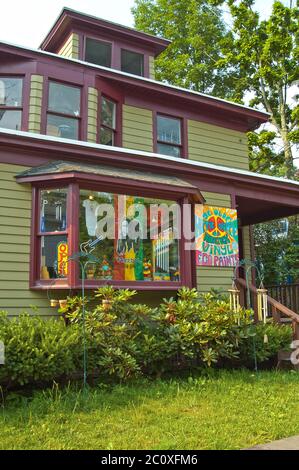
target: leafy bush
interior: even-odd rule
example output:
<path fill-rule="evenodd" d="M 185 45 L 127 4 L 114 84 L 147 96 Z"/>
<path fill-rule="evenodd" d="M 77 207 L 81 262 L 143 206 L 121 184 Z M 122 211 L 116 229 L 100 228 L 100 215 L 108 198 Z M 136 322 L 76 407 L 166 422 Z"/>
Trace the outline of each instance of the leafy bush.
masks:
<path fill-rule="evenodd" d="M 181 289 L 178 293 L 178 299 L 164 299 L 160 306 L 155 308 L 129 302 L 137 292 L 128 290 L 115 290 L 108 285 L 95 291 L 95 298 L 85 302 L 85 321 L 83 322 L 83 299 L 78 296 L 69 298 L 66 307 L 59 309 L 66 321 L 52 319 L 45 321 L 40 318 L 22 315 L 10 321 L 3 312 L 0 316 L 0 339 L 4 342 L 6 350 L 6 364 L 0 367 L 0 384 L 19 385 L 57 380 L 71 377 L 82 370 L 84 334 L 88 358 L 88 376 L 108 376 L 124 380 L 142 373 L 148 375 L 154 374 L 159 375 L 166 371 L 175 371 L 181 368 L 188 368 L 226 364 L 252 366 L 255 347 L 258 362 L 264 362 L 276 356 L 278 350 L 288 347 L 291 341 L 291 329 L 273 324 L 261 325 L 253 325 L 251 318 L 251 311 L 241 309 L 238 314 L 232 312 L 226 299 L 213 292 L 199 296 L 195 289 Z"/>
<path fill-rule="evenodd" d="M 262 363 L 270 360 L 276 357 L 278 350 L 289 349 L 292 341 L 292 328 L 288 325 L 278 325 L 274 323 L 267 323 L 266 325 L 262 324 L 257 324 L 253 326 L 252 333 L 254 336 L 254 341 L 250 341 L 242 342 L 240 346 L 240 360 L 242 364 L 246 364 L 250 361 L 254 360 L 255 353 L 258 363 Z"/>
<path fill-rule="evenodd" d="M 78 366 L 76 359 L 80 353 L 81 347 L 80 337 L 78 334 L 78 328 L 66 329 L 63 319 L 56 320 L 52 319 L 45 321 L 38 317 L 33 317 L 26 314 L 22 314 L 18 317 L 10 320 L 4 312 L 0 312 L 0 339 L 4 342 L 5 348 L 5 365 L 0 367 L 0 383 L 25 385 L 24 384 L 42 381 L 50 381 L 63 375 L 72 373 Z"/>

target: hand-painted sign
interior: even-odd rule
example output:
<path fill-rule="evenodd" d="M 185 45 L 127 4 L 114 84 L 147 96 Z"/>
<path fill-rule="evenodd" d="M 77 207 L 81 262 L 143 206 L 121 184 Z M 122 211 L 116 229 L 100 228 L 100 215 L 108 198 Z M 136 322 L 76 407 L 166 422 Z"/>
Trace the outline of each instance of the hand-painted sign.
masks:
<path fill-rule="evenodd" d="M 208 266 L 227 267 L 236 266 L 238 259 L 238 230 L 237 211 L 233 209 L 203 205 L 195 205 L 195 229 L 196 251 L 196 265 L 201 266 Z"/>
<path fill-rule="evenodd" d="M 62 277 L 66 277 L 67 275 L 67 266 L 68 250 L 68 246 L 66 242 L 59 242 L 57 246 L 57 266 L 58 276 Z"/>

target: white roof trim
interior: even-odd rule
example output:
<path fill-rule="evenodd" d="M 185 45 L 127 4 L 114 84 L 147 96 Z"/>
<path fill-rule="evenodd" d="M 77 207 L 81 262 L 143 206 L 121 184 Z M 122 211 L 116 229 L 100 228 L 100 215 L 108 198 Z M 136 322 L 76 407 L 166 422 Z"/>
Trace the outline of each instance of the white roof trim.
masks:
<path fill-rule="evenodd" d="M 26 51 L 37 53 L 43 55 L 57 58 L 63 60 L 87 66 L 96 69 L 104 71 L 108 71 L 118 75 L 126 77 L 133 78 L 139 81 L 156 84 L 162 87 L 188 93 L 192 95 L 210 99 L 217 102 L 222 102 L 237 108 L 244 109 L 252 111 L 263 114 L 266 116 L 270 116 L 270 114 L 264 111 L 261 111 L 251 107 L 235 103 L 231 101 L 215 97 L 214 96 L 198 92 L 193 90 L 189 90 L 185 88 L 172 85 L 159 81 L 148 78 L 135 75 L 131 74 L 118 70 L 94 64 L 84 61 L 76 59 L 64 57 L 50 52 L 37 49 L 30 48 L 22 46 L 12 43 L 0 40 L 0 44 L 10 46 Z"/>
<path fill-rule="evenodd" d="M 295 186 L 299 186 L 299 181 L 296 181 L 252 172 L 245 170 L 218 165 L 181 158 L 173 157 L 151 152 L 140 151 L 121 147 L 107 146 L 105 145 L 92 143 L 84 141 L 74 140 L 34 133 L 7 129 L 0 127 L 0 134 L 5 134 L 18 137 L 23 137 L 48 142 L 63 143 L 71 145 L 75 147 L 84 147 L 99 150 L 105 150 L 114 153 L 122 152 L 122 153 L 130 155 L 143 156 L 149 158 L 157 158 L 161 160 L 183 164 L 187 166 L 216 170 L 228 173 L 247 176 L 269 181 L 278 181 L 276 182 L 291 184 Z"/>

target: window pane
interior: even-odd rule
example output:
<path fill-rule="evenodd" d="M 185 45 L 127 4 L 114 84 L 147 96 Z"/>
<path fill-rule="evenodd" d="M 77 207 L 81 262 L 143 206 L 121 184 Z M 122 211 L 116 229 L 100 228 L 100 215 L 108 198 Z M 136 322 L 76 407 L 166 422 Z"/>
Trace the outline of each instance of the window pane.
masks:
<path fill-rule="evenodd" d="M 0 127 L 8 129 L 19 130 L 21 129 L 21 124 L 22 112 L 20 111 L 14 111 L 2 109 L 0 109 Z"/>
<path fill-rule="evenodd" d="M 86 41 L 86 45 L 85 60 L 88 62 L 107 67 L 111 67 L 111 44 L 104 43 L 95 39 L 87 38 Z"/>
<path fill-rule="evenodd" d="M 110 146 L 114 145 L 114 134 L 113 130 L 105 128 L 102 127 L 100 130 L 100 143 L 104 145 L 110 145 Z"/>
<path fill-rule="evenodd" d="M 141 54 L 134 52 L 126 50 L 122 50 L 121 53 L 121 70 L 128 73 L 136 75 L 143 76 L 144 74 L 144 56 Z"/>
<path fill-rule="evenodd" d="M 47 132 L 46 130 L 47 135 L 55 136 L 64 138 L 78 140 L 78 132 L 79 124 L 77 119 L 67 118 L 48 114 L 47 119 Z"/>
<path fill-rule="evenodd" d="M 48 109 L 52 111 L 71 115 L 78 116 L 80 115 L 80 89 L 76 87 L 59 84 L 60 83 L 51 82 L 49 85 L 49 98 Z"/>
<path fill-rule="evenodd" d="M 179 265 L 179 242 L 174 236 L 175 230 L 174 218 L 170 210 L 170 216 L 165 218 L 158 212 L 156 217 L 152 217 L 151 204 L 157 205 L 164 204 L 167 208 L 175 202 L 168 201 L 85 190 L 80 190 L 80 250 L 91 253 L 96 257 L 97 261 L 87 269 L 87 275 L 88 279 L 131 281 L 176 281 L 180 280 Z M 157 237 L 150 236 L 155 228 Z M 139 232 L 136 237 L 132 235 L 132 225 L 134 233 Z M 138 204 L 138 211 L 131 206 Z M 104 230 L 106 237 L 101 238 Z"/>
<path fill-rule="evenodd" d="M 181 151 L 180 147 L 164 144 L 157 143 L 157 151 L 159 154 L 177 157 L 181 157 Z"/>
<path fill-rule="evenodd" d="M 181 120 L 177 119 L 157 115 L 157 136 L 159 141 L 175 144 L 181 144 Z"/>
<path fill-rule="evenodd" d="M 116 110 L 116 104 L 112 101 L 105 98 L 102 98 L 101 103 L 101 123 L 108 127 L 115 129 L 115 124 L 116 118 L 115 120 Z"/>
<path fill-rule="evenodd" d="M 45 236 L 41 237 L 41 254 L 40 277 L 41 279 L 64 278 L 67 276 L 67 272 L 68 266 L 67 267 L 68 249 L 67 239 L 66 235 L 55 235 L 51 236 Z"/>
<path fill-rule="evenodd" d="M 42 190 L 40 198 L 40 232 L 46 232 L 65 231 L 67 221 L 66 216 L 67 194 L 67 189 L 56 189 L 52 190 Z"/>
<path fill-rule="evenodd" d="M 0 77 L 0 105 L 14 107 L 22 107 L 22 92 L 23 80 L 20 78 L 8 78 Z"/>

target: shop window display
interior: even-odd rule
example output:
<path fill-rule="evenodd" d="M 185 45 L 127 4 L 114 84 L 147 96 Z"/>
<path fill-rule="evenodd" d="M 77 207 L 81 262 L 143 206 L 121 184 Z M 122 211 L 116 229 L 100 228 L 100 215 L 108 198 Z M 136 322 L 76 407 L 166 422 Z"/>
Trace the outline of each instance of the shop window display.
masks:
<path fill-rule="evenodd" d="M 156 218 L 152 216 L 151 205 L 163 205 L 170 207 L 174 201 L 161 200 L 85 190 L 80 190 L 79 242 L 81 250 L 92 252 L 100 262 L 88 267 L 87 278 L 96 280 L 135 281 L 180 281 L 179 266 L 179 243 L 174 234 L 174 224 L 173 215 L 171 211 L 168 218 L 164 221 L 159 212 Z M 107 234 L 103 240 L 102 233 L 103 229 Z M 134 228 L 132 233 L 132 223 Z"/>

